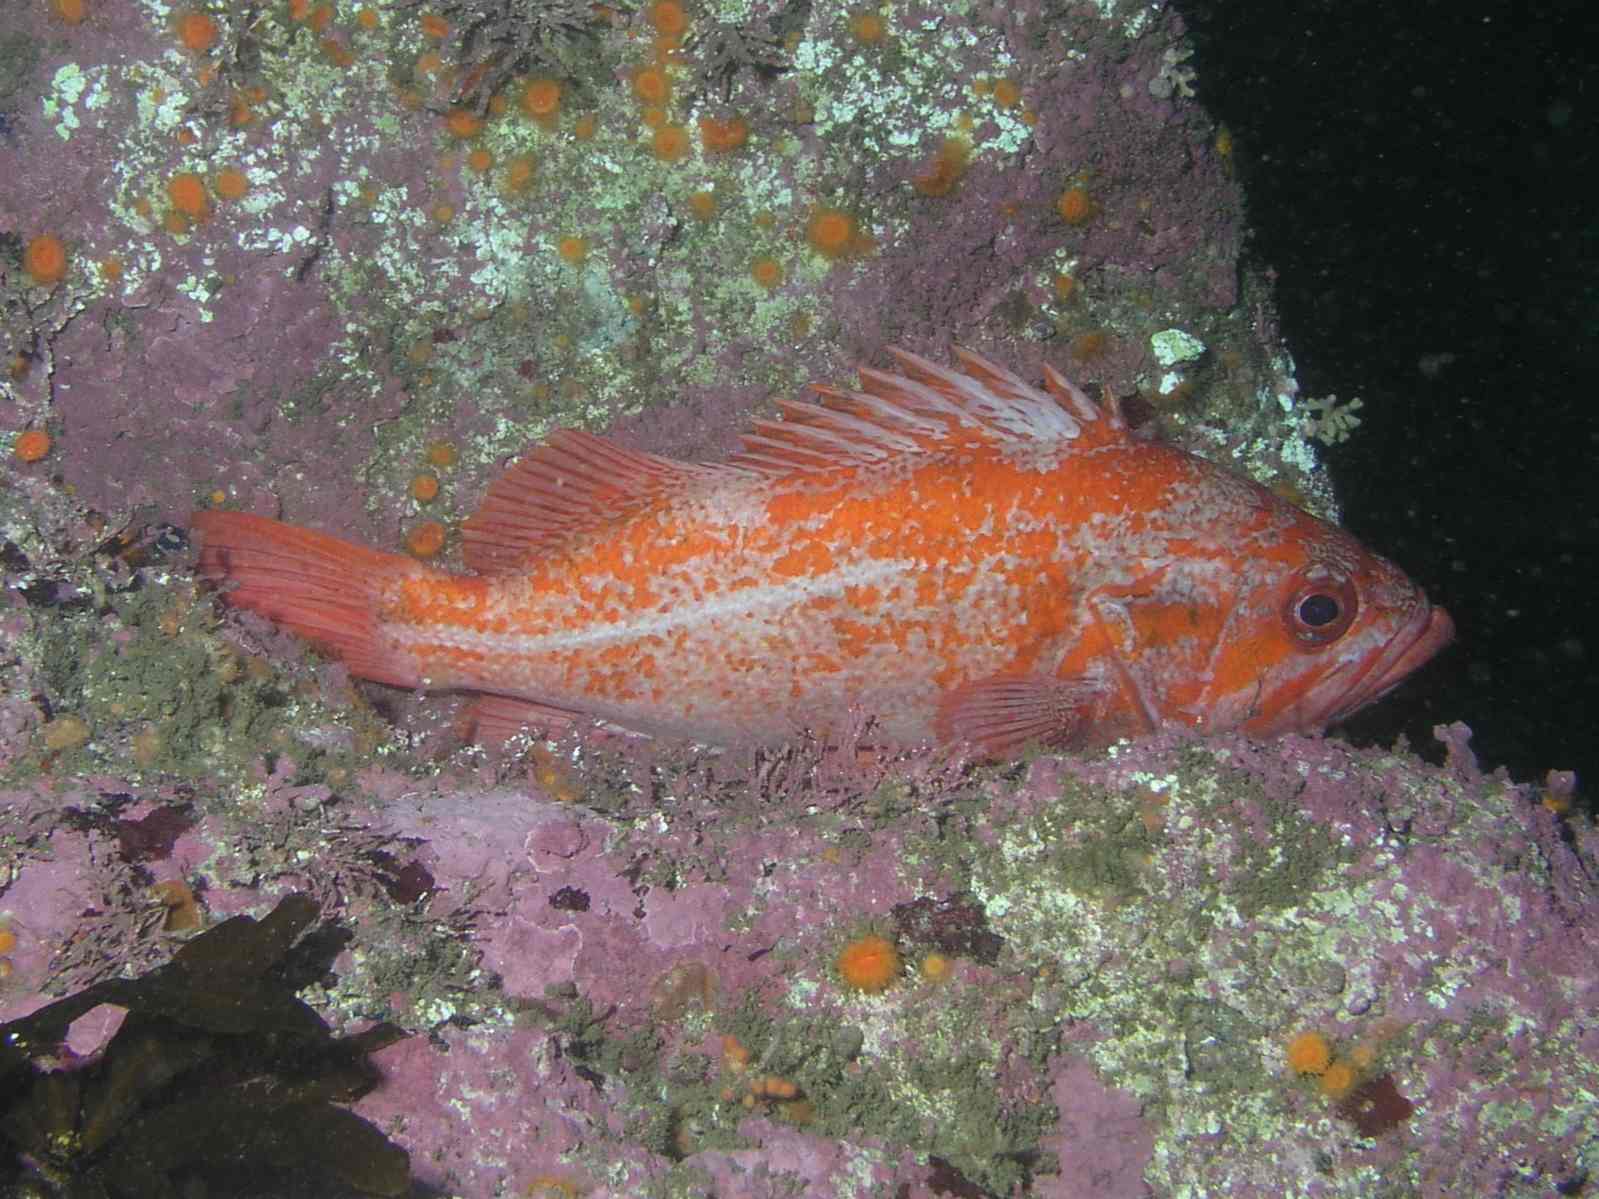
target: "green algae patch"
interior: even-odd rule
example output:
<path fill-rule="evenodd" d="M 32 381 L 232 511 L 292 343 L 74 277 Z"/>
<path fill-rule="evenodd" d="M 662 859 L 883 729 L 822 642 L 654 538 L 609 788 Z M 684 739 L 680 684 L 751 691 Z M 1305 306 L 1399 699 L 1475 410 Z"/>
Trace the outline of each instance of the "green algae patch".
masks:
<path fill-rule="evenodd" d="M 182 778 L 254 781 L 264 753 L 293 762 L 301 783 L 317 780 L 333 768 L 350 769 L 360 757 L 357 745 L 375 746 L 387 733 L 361 704 L 329 702 L 315 685 L 296 681 L 281 668 L 249 656 L 217 635 L 213 605 L 190 585 L 158 581 L 133 589 L 111 592 L 98 577 L 87 577 L 83 589 L 62 580 L 29 588 L 31 632 L 19 640 L 18 653 L 36 666 L 45 689 L 37 699 L 53 718 L 42 726 L 29 751 L 10 764 L 6 781 L 16 782 L 44 775 L 62 778 L 105 770 Z M 302 735 L 307 728 L 339 726 L 349 733 L 318 747 Z M 65 723 L 81 722 L 81 732 Z"/>

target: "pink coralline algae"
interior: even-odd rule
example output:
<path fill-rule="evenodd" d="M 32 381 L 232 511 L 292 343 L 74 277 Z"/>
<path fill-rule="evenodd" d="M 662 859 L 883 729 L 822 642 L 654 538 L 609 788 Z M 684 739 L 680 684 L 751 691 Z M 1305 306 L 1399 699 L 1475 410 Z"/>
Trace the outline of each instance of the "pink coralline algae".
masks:
<path fill-rule="evenodd" d="M 1064 1059 L 1055 1070 L 1051 1097 L 1061 1115 L 1057 1133 L 1050 1141 L 1061 1163 L 1058 1175 L 1039 1179 L 1033 1193 L 1043 1199 L 1134 1199 L 1148 1193 L 1143 1178 L 1156 1144 L 1153 1126 L 1142 1118 L 1142 1103 L 1132 1094 L 1103 1082 L 1087 1061 Z"/>
<path fill-rule="evenodd" d="M 690 1179 L 713 1180 L 720 1194 L 935 1195 L 959 1184 L 1037 1196 L 1315 1193 L 1363 1195 L 1379 1173 L 1427 1196 L 1570 1182 L 1592 1166 L 1599 1130 L 1590 1104 L 1599 1046 L 1583 1015 L 1599 998 L 1595 832 L 1545 809 L 1536 790 L 1477 772 L 1460 728 L 1448 728 L 1446 766 L 1327 741 L 1161 740 L 1084 758 L 1042 757 L 1021 768 L 861 767 L 853 788 L 813 761 L 791 787 L 732 785 L 731 763 L 630 743 L 567 747 L 560 802 L 529 781 L 411 780 L 380 771 L 261 826 L 206 813 L 141 868 L 185 873 L 212 913 L 263 909 L 286 888 L 314 889 L 354 937 L 322 1002 L 335 1023 L 389 1018 L 417 1034 L 374 1055 L 385 1081 L 354 1108 L 409 1152 L 418 1182 L 469 1197 L 564 1186 L 619 1197 Z M 24 1012 L 56 984 L 50 959 L 86 936 L 123 955 L 160 954 L 177 942 L 149 926 L 110 939 L 104 897 L 138 872 L 119 860 L 101 813 L 117 805 L 109 778 L 94 791 L 13 793 L 7 807 L 35 817 L 4 902 L 20 948 L 0 1016 Z M 956 970 L 936 983 L 911 974 L 877 996 L 849 990 L 833 974 L 833 956 L 864 921 L 892 932 L 908 962 L 956 947 Z M 1398 1117 L 1383 1122 L 1335 1104 L 1282 1064 L 1285 1038 L 1308 1024 L 1324 1030 Z M 283 860 L 271 850 L 290 820 L 321 830 Z M 397 897 L 391 882 L 407 870 L 426 880 L 421 898 Z"/>

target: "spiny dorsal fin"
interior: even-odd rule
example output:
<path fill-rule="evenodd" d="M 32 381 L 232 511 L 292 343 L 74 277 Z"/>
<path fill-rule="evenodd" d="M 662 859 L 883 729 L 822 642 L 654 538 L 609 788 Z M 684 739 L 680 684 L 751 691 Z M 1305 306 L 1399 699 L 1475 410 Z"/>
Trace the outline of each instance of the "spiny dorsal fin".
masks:
<path fill-rule="evenodd" d="M 890 348 L 901 374 L 861 367 L 859 391 L 813 384 L 818 402 L 791 401 L 780 404 L 783 420 L 758 420 L 729 464 L 771 472 L 870 464 L 901 455 L 942 451 L 961 445 L 1009 443 L 1064 443 L 1080 439 L 1091 426 L 1100 437 L 1120 435 L 1126 429 L 1118 413 L 1105 413 L 1082 391 L 1049 366 L 1045 368 L 1046 391 L 1030 386 L 1011 372 L 968 350 L 955 349 L 961 369 L 946 368 L 906 350 Z"/>

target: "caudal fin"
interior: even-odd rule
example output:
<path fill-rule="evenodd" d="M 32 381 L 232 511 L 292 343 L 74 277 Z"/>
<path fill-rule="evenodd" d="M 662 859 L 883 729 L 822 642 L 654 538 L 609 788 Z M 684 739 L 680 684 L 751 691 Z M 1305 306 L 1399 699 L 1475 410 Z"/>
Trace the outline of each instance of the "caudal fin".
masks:
<path fill-rule="evenodd" d="M 384 636 L 378 617 L 378 601 L 399 575 L 414 573 L 419 567 L 407 557 L 377 551 L 339 538 L 267 518 L 237 512 L 203 511 L 191 515 L 190 526 L 200 535 L 199 577 L 218 585 L 225 602 L 267 617 L 341 660 L 357 677 L 404 687 L 416 686 L 420 679 L 410 657 Z"/>

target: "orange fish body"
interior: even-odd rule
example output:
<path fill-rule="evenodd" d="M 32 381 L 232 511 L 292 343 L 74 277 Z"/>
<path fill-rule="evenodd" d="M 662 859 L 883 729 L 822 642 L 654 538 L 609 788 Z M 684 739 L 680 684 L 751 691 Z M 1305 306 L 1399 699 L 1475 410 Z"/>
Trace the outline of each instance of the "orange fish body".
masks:
<path fill-rule="evenodd" d="M 637 731 L 713 742 L 770 741 L 834 726 L 852 707 L 875 716 L 875 735 L 894 742 L 966 742 L 989 754 L 1009 754 L 1028 742 L 1088 747 L 1170 726 L 1260 734 L 1319 730 L 1387 691 L 1451 640 L 1452 624 L 1396 567 L 1254 483 L 1178 449 L 1132 440 L 1122 420 L 1049 369 L 1042 391 L 974 354 L 958 351 L 958 370 L 895 350 L 903 375 L 863 369 L 860 392 L 818 388 L 820 403 L 785 403 L 783 420 L 760 422 L 727 464 L 685 465 L 568 430 L 557 433 L 499 479 L 463 530 L 467 577 L 260 517 L 198 512 L 201 575 L 225 585 L 228 602 L 267 615 L 342 659 L 356 676 L 405 687 L 483 692 L 486 725 L 502 737 L 524 718 L 594 717 Z"/>

